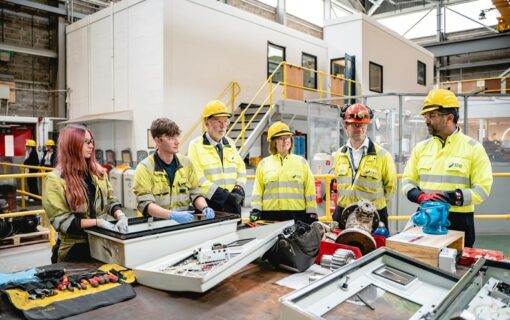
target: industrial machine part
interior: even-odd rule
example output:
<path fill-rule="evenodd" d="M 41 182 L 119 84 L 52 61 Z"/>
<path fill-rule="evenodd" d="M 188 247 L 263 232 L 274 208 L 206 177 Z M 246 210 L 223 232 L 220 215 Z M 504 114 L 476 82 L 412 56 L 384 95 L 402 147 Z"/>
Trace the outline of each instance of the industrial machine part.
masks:
<path fill-rule="evenodd" d="M 106 263 L 116 263 L 130 268 L 171 253 L 179 251 L 194 245 L 202 244 L 206 241 L 236 231 L 239 216 L 217 211 L 214 219 L 200 220 L 197 216 L 191 223 L 179 224 L 173 220 L 161 220 L 147 217 L 133 218 L 129 219 L 129 232 L 124 234 L 117 232 L 96 227 L 85 229 L 89 236 L 89 244 L 92 257 Z"/>
<path fill-rule="evenodd" d="M 468 271 L 451 291 L 447 296 L 447 298 L 441 301 L 434 310 L 424 315 L 422 319 L 433 320 L 439 319 L 443 320 L 455 318 L 469 319 L 496 320 L 510 319 L 510 263 L 490 260 L 481 257 Z"/>
<path fill-rule="evenodd" d="M 26 215 L 28 216 L 23 216 L 13 217 L 12 219 L 12 223 L 14 231 L 14 233 L 19 234 L 35 232 L 37 231 L 37 227 L 39 224 L 39 216 L 37 215 Z"/>
<path fill-rule="evenodd" d="M 138 282 L 146 286 L 169 291 L 180 291 L 205 292 L 262 255 L 273 246 L 284 229 L 293 225 L 294 221 L 285 221 L 263 225 L 257 225 L 257 227 L 240 229 L 217 237 L 212 237 L 207 240 L 168 255 L 163 255 L 158 259 L 152 260 L 133 268 Z M 167 243 L 174 243 L 171 238 L 167 241 L 160 241 Z"/>
<path fill-rule="evenodd" d="M 280 299 L 280 319 L 391 319 L 408 319 L 417 320 L 435 308 L 437 304 L 447 297 L 450 290 L 456 286 L 459 277 L 442 271 L 392 250 L 380 248 L 318 280 L 281 298 Z"/>
<path fill-rule="evenodd" d="M 456 264 L 457 250 L 452 248 L 444 248 L 440 251 L 439 256 L 439 268 L 443 270 L 448 272 L 455 273 L 456 271 Z"/>
<path fill-rule="evenodd" d="M 421 202 L 419 209 L 412 217 L 412 220 L 415 225 L 423 227 L 423 232 L 425 233 L 438 235 L 447 234 L 448 232 L 447 226 L 450 226 L 450 221 L 447 219 L 448 217 L 449 210 L 451 206 L 447 203 L 431 201 Z"/>
<path fill-rule="evenodd" d="M 337 249 L 333 255 L 323 255 L 321 258 L 320 265 L 325 268 L 329 269 L 334 270 L 338 269 L 343 266 L 354 261 L 355 257 L 353 252 L 351 250 L 343 249 Z"/>
<path fill-rule="evenodd" d="M 12 224 L 9 220 L 10 219 L 0 219 L 0 239 L 3 239 L 8 237 L 14 234 L 14 230 Z"/>
<path fill-rule="evenodd" d="M 227 245 L 217 244 L 213 244 L 213 246 L 209 248 L 199 248 L 194 252 L 194 256 L 198 263 L 203 264 L 214 262 L 218 262 L 225 261 L 230 259 L 230 252 Z"/>
<path fill-rule="evenodd" d="M 361 200 L 345 208 L 342 213 L 339 224 L 339 228 L 345 230 L 336 238 L 336 243 L 358 247 L 362 253 L 364 255 L 376 249 L 376 243 L 371 233 L 376 230 L 379 224 L 379 215 L 375 206 L 369 201 Z"/>

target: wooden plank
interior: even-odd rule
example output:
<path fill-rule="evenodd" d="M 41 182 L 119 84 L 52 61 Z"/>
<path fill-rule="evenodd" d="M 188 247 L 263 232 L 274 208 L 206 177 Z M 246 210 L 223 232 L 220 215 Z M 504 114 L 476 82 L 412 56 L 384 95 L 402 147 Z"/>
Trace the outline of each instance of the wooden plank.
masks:
<path fill-rule="evenodd" d="M 443 235 L 435 235 L 424 233 L 421 227 L 416 227 L 391 237 L 387 239 L 386 244 L 387 247 L 412 257 L 428 264 L 438 267 L 439 265 L 439 254 L 442 249 L 446 247 L 456 249 L 460 254 L 464 246 L 464 232 L 452 230 L 449 230 L 447 234 Z"/>
<path fill-rule="evenodd" d="M 302 88 L 303 86 L 303 70 L 294 66 L 286 65 L 286 83 L 291 85 L 287 85 L 286 89 L 287 93 L 287 99 L 304 100 L 304 93 Z M 296 85 L 298 87 L 290 86 L 292 85 Z"/>
<path fill-rule="evenodd" d="M 5 238 L 0 240 L 0 249 L 2 249 L 14 247 L 31 244 L 43 242 L 48 242 L 50 233 L 49 229 L 41 226 L 37 226 L 38 231 L 30 233 L 21 234 L 17 234 L 13 236 Z"/>

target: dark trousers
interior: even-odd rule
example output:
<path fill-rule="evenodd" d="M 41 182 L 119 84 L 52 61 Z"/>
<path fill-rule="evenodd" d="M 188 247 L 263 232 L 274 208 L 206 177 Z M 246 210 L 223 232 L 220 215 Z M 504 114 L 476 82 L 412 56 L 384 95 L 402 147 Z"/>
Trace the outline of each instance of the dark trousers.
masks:
<path fill-rule="evenodd" d="M 80 243 L 74 245 L 68 252 L 66 256 L 62 261 L 65 262 L 84 262 L 89 261 L 92 259 L 90 251 L 89 243 Z M 51 260 L 52 264 L 57 263 L 58 257 L 58 253 L 60 245 L 60 239 L 58 239 L 56 243 L 52 248 L 52 253 Z"/>
<path fill-rule="evenodd" d="M 387 208 L 385 207 L 378 211 L 380 221 L 382 221 L 389 232 L 388 217 Z M 338 221 L 336 222 L 340 223 L 341 215 L 344 209 L 345 208 L 337 206 L 333 215 L 333 221 Z"/>
<path fill-rule="evenodd" d="M 461 231 L 465 232 L 464 246 L 469 247 L 473 247 L 475 240 L 474 212 L 467 213 L 453 212 L 449 212 L 448 219 L 451 223 L 450 227 L 447 229 Z"/>
<path fill-rule="evenodd" d="M 305 223 L 310 224 L 318 220 L 317 215 L 313 213 L 313 214 L 306 213 L 305 211 L 262 211 L 260 215 L 260 220 L 281 221 L 293 220 L 296 221 L 301 221 Z"/>

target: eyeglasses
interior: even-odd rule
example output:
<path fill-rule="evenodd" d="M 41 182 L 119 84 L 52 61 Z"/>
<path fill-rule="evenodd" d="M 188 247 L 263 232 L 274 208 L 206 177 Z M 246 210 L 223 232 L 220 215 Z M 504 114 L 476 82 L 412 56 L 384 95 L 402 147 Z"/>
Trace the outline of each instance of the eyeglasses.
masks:
<path fill-rule="evenodd" d="M 358 128 L 368 127 L 368 124 L 362 123 L 352 123 L 346 122 L 346 125 L 349 126 L 355 127 Z"/>
<path fill-rule="evenodd" d="M 225 120 L 213 119 L 209 119 L 209 120 L 212 124 L 217 125 L 223 124 L 224 126 L 228 126 L 230 124 L 230 120 Z"/>
<path fill-rule="evenodd" d="M 89 145 L 94 144 L 94 139 L 84 139 L 84 144 L 85 144 Z"/>
<path fill-rule="evenodd" d="M 441 113 L 427 113 L 423 115 L 423 118 L 426 120 L 431 120 L 439 118 L 441 116 L 446 116 L 449 114 Z"/>
<path fill-rule="evenodd" d="M 179 137 L 181 136 L 177 135 L 172 136 L 164 135 L 159 138 L 161 139 L 166 139 L 168 141 L 172 141 L 170 142 L 177 141 L 181 138 Z"/>

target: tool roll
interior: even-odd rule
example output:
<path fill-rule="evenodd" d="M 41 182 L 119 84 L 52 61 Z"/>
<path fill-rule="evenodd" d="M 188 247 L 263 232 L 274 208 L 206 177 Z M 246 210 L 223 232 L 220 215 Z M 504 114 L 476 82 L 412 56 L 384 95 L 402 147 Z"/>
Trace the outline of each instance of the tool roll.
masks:
<path fill-rule="evenodd" d="M 35 281 L 13 281 L 1 286 L 0 290 L 5 293 L 14 307 L 22 312 L 27 319 L 34 320 L 46 320 L 60 319 L 117 303 L 135 297 L 136 293 L 131 285 L 135 280 L 134 271 L 115 264 L 107 264 L 98 268 L 76 273 L 71 272 L 67 273 L 63 269 L 53 270 L 42 270 L 35 274 Z"/>

